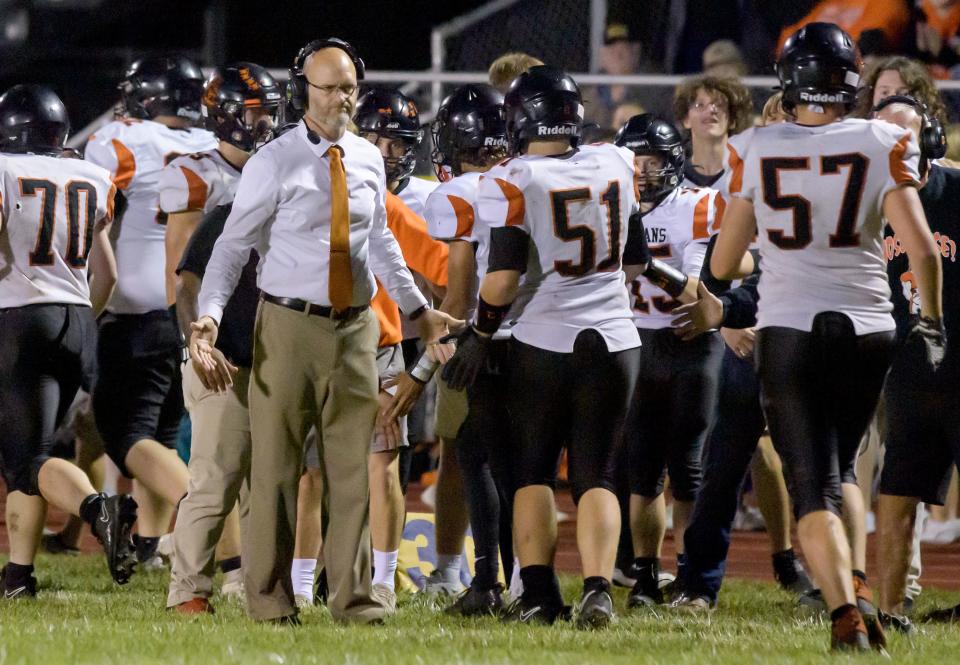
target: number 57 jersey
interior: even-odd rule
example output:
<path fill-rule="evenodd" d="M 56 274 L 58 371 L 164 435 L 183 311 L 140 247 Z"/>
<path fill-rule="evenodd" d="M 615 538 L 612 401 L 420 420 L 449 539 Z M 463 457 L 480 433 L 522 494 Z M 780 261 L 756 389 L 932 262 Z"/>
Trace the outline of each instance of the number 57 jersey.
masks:
<path fill-rule="evenodd" d="M 919 186 L 918 165 L 919 152 L 911 131 L 877 120 L 848 119 L 816 127 L 785 123 L 751 129 L 731 138 L 728 144 L 727 190 L 731 196 L 753 201 L 762 269 L 759 285 L 758 328 L 780 326 L 809 332 L 816 314 L 828 311 L 842 312 L 850 318 L 858 335 L 894 330 L 882 239 L 883 231 L 882 208 L 885 194 L 901 186 Z"/>
<path fill-rule="evenodd" d="M 485 233 L 488 226 L 495 255 L 498 227 L 515 228 L 530 237 L 527 271 L 518 299 L 527 300 L 513 328 L 513 336 L 522 342 L 551 352 L 572 353 L 577 334 L 586 329 L 596 329 L 604 338 L 610 353 L 640 346 L 639 336 L 633 321 L 622 265 L 622 251 L 626 244 L 629 216 L 636 206 L 633 160 L 631 151 L 611 145 L 589 145 L 560 157 L 525 155 L 507 160 L 488 171 L 481 181 L 476 205 L 478 233 Z"/>
<path fill-rule="evenodd" d="M 78 159 L 37 155 L 2 154 L 0 158 L 0 205 L 3 219 L 0 231 L 0 308 L 18 307 L 37 304 L 68 304 L 90 306 L 87 272 L 87 258 L 91 250 L 95 231 L 111 221 L 113 215 L 114 187 L 106 170 Z"/>

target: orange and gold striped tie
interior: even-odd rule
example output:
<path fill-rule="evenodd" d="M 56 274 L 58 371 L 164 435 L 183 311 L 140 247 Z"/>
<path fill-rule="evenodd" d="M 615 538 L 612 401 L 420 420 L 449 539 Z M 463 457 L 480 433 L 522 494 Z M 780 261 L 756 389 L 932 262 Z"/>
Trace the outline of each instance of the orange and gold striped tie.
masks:
<path fill-rule="evenodd" d="M 328 291 L 331 304 L 335 310 L 344 310 L 351 306 L 353 294 L 353 279 L 350 254 L 349 204 L 345 170 L 341 156 L 341 147 L 334 145 L 326 152 L 330 159 L 331 203 L 330 253 L 330 261 Z"/>

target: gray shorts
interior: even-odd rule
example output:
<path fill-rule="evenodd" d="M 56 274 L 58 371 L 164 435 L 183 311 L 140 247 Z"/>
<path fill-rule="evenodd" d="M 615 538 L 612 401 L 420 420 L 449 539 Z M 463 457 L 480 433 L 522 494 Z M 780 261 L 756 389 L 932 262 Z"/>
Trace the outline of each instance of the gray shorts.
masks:
<path fill-rule="evenodd" d="M 405 367 L 401 345 L 380 348 L 377 353 L 377 365 L 380 382 L 382 383 L 397 376 L 405 371 Z M 400 430 L 399 444 L 391 446 L 375 433 L 371 440 L 370 453 L 387 452 L 409 446 L 408 436 L 407 417 L 405 416 L 399 420 Z M 315 427 L 311 429 L 305 442 L 304 465 L 307 469 L 320 468 L 318 445 L 318 434 Z M 395 393 L 396 387 L 384 390 L 391 394 Z"/>

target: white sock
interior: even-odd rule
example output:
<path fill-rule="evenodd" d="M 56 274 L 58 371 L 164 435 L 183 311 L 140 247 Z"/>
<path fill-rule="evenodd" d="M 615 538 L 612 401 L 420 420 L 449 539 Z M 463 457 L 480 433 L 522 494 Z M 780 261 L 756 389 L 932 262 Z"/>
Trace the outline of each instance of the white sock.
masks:
<path fill-rule="evenodd" d="M 312 599 L 313 597 L 313 591 L 314 579 L 317 563 L 317 559 L 293 559 L 291 573 L 292 584 L 295 596 L 301 596 Z"/>
<path fill-rule="evenodd" d="M 455 584 L 460 583 L 461 561 L 461 555 L 438 554 L 438 562 L 435 570 L 440 571 L 440 575 L 444 583 Z"/>
<path fill-rule="evenodd" d="M 372 584 L 382 584 L 387 586 L 392 589 L 395 587 L 395 576 L 398 564 L 398 558 L 399 550 L 385 552 L 373 549 L 374 574 Z"/>

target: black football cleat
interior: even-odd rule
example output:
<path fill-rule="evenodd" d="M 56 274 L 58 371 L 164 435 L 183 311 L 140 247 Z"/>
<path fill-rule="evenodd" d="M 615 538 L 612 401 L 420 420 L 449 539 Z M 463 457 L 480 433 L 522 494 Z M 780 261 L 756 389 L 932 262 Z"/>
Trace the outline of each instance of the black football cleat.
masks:
<path fill-rule="evenodd" d="M 558 602 L 535 601 L 524 594 L 505 609 L 500 620 L 505 623 L 516 623 L 552 625 L 559 619 L 569 620 L 571 615 L 571 608 L 562 604 L 562 601 Z"/>
<path fill-rule="evenodd" d="M 923 619 L 925 622 L 936 623 L 951 623 L 960 622 L 960 604 L 952 607 L 935 610 L 925 615 Z"/>
<path fill-rule="evenodd" d="M 7 579 L 7 570 L 5 566 L 0 569 L 0 587 L 3 591 L 3 600 L 10 600 L 32 598 L 37 595 L 37 579 L 31 574 L 22 584 L 10 584 L 10 580 Z"/>
<path fill-rule="evenodd" d="M 54 554 L 74 556 L 78 556 L 80 552 L 79 548 L 73 546 L 65 542 L 61 533 L 57 532 L 44 532 L 41 539 L 41 544 L 43 548 L 47 553 Z"/>
<path fill-rule="evenodd" d="M 122 585 L 127 583 L 134 572 L 137 562 L 131 535 L 132 526 L 136 520 L 137 502 L 128 495 L 115 495 L 109 497 L 103 496 L 100 506 L 100 513 L 92 526 L 93 532 L 103 548 L 107 558 L 108 568 L 115 582 Z"/>
<path fill-rule="evenodd" d="M 908 616 L 904 615 L 888 614 L 879 609 L 878 614 L 880 623 L 885 631 L 895 631 L 907 637 L 913 637 L 918 634 L 918 630 Z"/>
<path fill-rule="evenodd" d="M 665 603 L 664 591 L 654 585 L 648 584 L 644 584 L 644 580 L 638 580 L 628 596 L 627 607 L 631 609 L 640 608 L 654 608 Z"/>
<path fill-rule="evenodd" d="M 616 620 L 611 595 L 606 591 L 591 590 L 586 592 L 582 597 L 576 609 L 575 626 L 580 629 L 601 629 L 607 627 Z"/>
<path fill-rule="evenodd" d="M 329 592 L 329 587 L 327 575 L 325 567 L 323 567 L 318 574 L 316 584 L 314 598 L 314 605 L 326 605 L 328 600 Z"/>
<path fill-rule="evenodd" d="M 455 602 L 445 610 L 446 614 L 468 617 L 473 616 L 496 616 L 503 610 L 502 594 L 505 587 L 498 583 L 491 589 L 481 590 L 472 585 L 458 596 Z"/>

